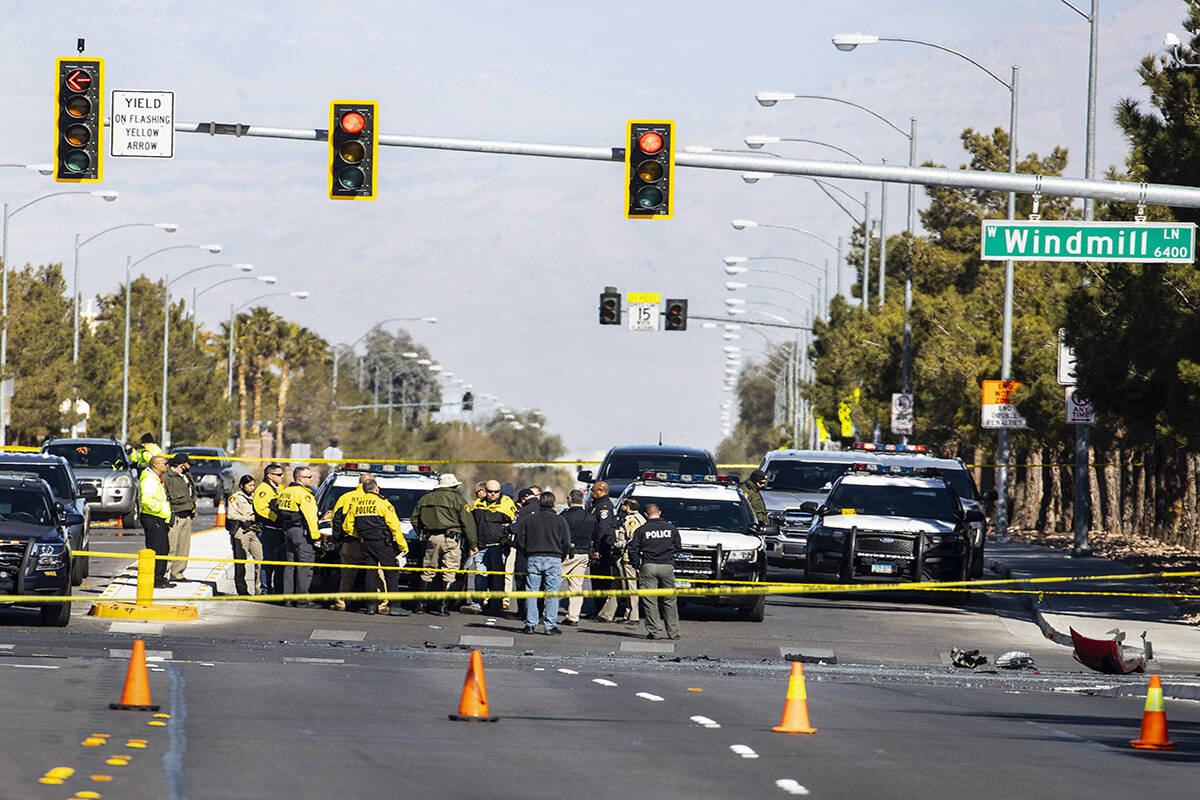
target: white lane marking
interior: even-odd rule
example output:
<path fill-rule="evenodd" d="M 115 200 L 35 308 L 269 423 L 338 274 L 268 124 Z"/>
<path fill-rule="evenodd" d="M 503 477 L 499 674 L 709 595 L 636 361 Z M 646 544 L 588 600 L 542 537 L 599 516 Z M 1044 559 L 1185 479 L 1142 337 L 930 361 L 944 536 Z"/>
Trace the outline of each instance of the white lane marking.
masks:
<path fill-rule="evenodd" d="M 364 641 L 366 634 L 366 630 L 346 630 L 314 629 L 308 638 L 311 640 L 325 640 Z"/>
<path fill-rule="evenodd" d="M 145 650 L 146 661 L 161 661 L 173 659 L 173 651 L 162 650 L 164 651 Z M 110 648 L 108 651 L 110 658 L 130 658 L 132 655 L 132 649 Z"/>
<path fill-rule="evenodd" d="M 345 664 L 344 659 L 332 658 L 300 657 L 284 657 L 282 662 L 295 663 L 312 663 L 335 664 Z M 211 664 L 206 664 L 206 666 L 214 666 Z"/>
<path fill-rule="evenodd" d="M 9 666 L 15 668 L 38 669 L 59 669 L 59 666 L 49 665 L 16 664 L 9 664 L 5 666 Z"/>
<path fill-rule="evenodd" d="M 663 697 L 651 693 L 645 692 L 638 692 L 636 696 L 643 699 L 654 702 L 660 702 L 665 701 Z"/>
<path fill-rule="evenodd" d="M 793 779 L 779 779 L 774 783 L 778 788 L 792 795 L 809 795 L 810 793 L 808 789 Z"/>
<path fill-rule="evenodd" d="M 735 754 L 747 759 L 754 759 L 760 756 L 753 749 L 746 745 L 742 744 L 735 744 L 730 746 L 731 751 Z"/>
<path fill-rule="evenodd" d="M 14 649 L 15 645 L 13 644 L 0 644 L 0 650 L 9 650 Z"/>
<path fill-rule="evenodd" d="M 108 631 L 111 633 L 133 633 L 149 635 L 158 635 L 163 633 L 164 627 L 164 623 L 119 621 L 115 621 L 110 624 Z"/>
<path fill-rule="evenodd" d="M 690 717 L 690 720 L 697 724 L 701 725 L 707 728 L 717 729 L 721 727 L 721 725 L 708 717 L 698 715 Z"/>
<path fill-rule="evenodd" d="M 533 671 L 545 671 L 545 668 L 537 667 L 539 668 L 533 668 Z"/>
<path fill-rule="evenodd" d="M 619 685 L 612 681 L 602 678 L 597 678 L 592 680 L 592 682 L 602 686 L 611 687 L 615 687 Z"/>
<path fill-rule="evenodd" d="M 568 675 L 575 675 L 580 674 L 576 671 L 568 668 L 559 668 L 557 672 Z"/>

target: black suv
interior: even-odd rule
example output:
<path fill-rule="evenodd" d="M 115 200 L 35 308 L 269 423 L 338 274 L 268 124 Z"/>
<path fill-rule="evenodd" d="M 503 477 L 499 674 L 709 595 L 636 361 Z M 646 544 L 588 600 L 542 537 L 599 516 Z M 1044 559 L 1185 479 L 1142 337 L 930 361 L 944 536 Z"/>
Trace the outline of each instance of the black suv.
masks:
<path fill-rule="evenodd" d="M 232 463 L 228 455 L 222 448 L 194 446 L 171 447 L 169 454 L 185 453 L 190 457 L 190 472 L 196 484 L 198 496 L 210 498 L 215 506 L 232 495 L 235 487 Z"/>
<path fill-rule="evenodd" d="M 36 595 L 69 596 L 71 592 L 70 578 L 72 554 L 67 532 L 67 525 L 79 523 L 81 515 L 54 501 L 49 485 L 41 479 L 27 474 L 0 473 L 0 600 L 6 595 Z M 43 626 L 65 627 L 70 621 L 70 602 L 57 602 L 40 605 Z"/>
<path fill-rule="evenodd" d="M 617 498 L 631 482 L 642 477 L 646 472 L 677 474 L 715 475 L 717 471 L 715 460 L 711 452 L 703 449 L 659 444 L 655 445 L 634 445 L 614 446 L 607 453 L 597 472 L 582 470 L 577 473 L 578 482 L 589 483 L 604 481 L 609 485 L 611 498 Z"/>
<path fill-rule="evenodd" d="M 60 456 L 45 454 L 25 454 L 0 452 L 0 472 L 30 474 L 42 479 L 49 485 L 55 503 L 60 503 L 69 511 L 74 513 L 73 520 L 67 527 L 72 551 L 87 551 L 90 544 L 90 510 L 88 503 L 98 498 L 98 490 L 93 484 L 80 484 L 66 459 Z M 89 573 L 89 562 L 86 557 L 78 556 L 72 561 L 71 582 L 73 586 L 80 586 Z"/>

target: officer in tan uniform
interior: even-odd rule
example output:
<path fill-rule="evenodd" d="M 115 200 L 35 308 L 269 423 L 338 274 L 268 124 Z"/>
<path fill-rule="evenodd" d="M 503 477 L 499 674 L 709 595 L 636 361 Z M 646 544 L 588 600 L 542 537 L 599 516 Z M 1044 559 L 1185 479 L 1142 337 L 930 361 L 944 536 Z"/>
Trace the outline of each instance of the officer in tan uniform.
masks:
<path fill-rule="evenodd" d="M 421 573 L 422 591 L 432 591 L 436 570 L 447 570 L 440 573 L 443 592 L 451 585 L 462 562 L 463 550 L 466 549 L 468 557 L 474 555 L 477 549 L 476 528 L 467 503 L 456 487 L 462 484 L 452 472 L 439 475 L 439 487 L 422 496 L 415 505 L 411 519 L 414 529 L 425 541 L 423 565 L 426 571 Z M 430 605 L 430 613 L 443 616 L 448 615 L 447 602 L 445 598 L 435 605 Z M 418 613 L 426 611 L 426 603 L 420 600 L 413 609 Z"/>

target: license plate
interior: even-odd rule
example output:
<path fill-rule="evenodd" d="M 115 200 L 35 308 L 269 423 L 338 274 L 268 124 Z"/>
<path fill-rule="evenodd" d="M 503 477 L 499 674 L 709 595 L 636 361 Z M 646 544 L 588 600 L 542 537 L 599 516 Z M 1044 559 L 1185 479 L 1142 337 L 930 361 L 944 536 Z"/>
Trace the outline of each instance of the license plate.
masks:
<path fill-rule="evenodd" d="M 874 574 L 893 574 L 895 571 L 895 564 L 888 562 L 884 563 L 873 563 L 871 566 L 871 572 Z"/>
<path fill-rule="evenodd" d="M 692 558 L 692 554 L 687 552 L 677 552 L 674 557 L 677 560 L 689 560 Z"/>

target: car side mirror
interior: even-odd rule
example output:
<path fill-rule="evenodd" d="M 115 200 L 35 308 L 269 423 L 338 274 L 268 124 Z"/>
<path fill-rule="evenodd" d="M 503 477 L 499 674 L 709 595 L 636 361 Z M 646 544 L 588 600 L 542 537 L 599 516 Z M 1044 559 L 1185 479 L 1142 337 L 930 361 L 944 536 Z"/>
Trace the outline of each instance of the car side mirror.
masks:
<path fill-rule="evenodd" d="M 968 523 L 979 523 L 984 522 L 986 518 L 983 512 L 978 509 L 970 509 L 965 512 L 964 517 Z"/>
<path fill-rule="evenodd" d="M 577 474 L 577 481 L 584 483 L 591 483 L 593 480 L 593 471 L 589 470 L 580 470 Z"/>
<path fill-rule="evenodd" d="M 63 516 L 64 524 L 70 526 L 82 525 L 85 521 L 84 516 L 75 511 L 67 510 Z"/>
<path fill-rule="evenodd" d="M 772 523 L 768 523 L 756 527 L 759 535 L 764 536 L 778 536 L 780 533 L 780 528 L 778 524 Z"/>
<path fill-rule="evenodd" d="M 988 490 L 980 493 L 980 498 L 981 502 L 990 503 L 998 501 L 998 494 L 996 490 Z"/>
<path fill-rule="evenodd" d="M 99 491 L 93 484 L 79 484 L 77 488 L 81 497 L 82 497 L 87 501 L 93 501 L 99 499 Z"/>
<path fill-rule="evenodd" d="M 801 503 L 800 508 L 801 513 L 816 514 L 820 508 L 820 504 L 814 501 L 806 501 Z"/>

